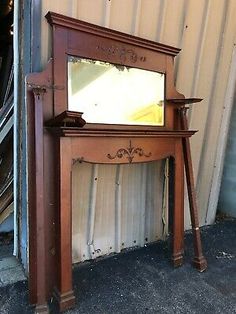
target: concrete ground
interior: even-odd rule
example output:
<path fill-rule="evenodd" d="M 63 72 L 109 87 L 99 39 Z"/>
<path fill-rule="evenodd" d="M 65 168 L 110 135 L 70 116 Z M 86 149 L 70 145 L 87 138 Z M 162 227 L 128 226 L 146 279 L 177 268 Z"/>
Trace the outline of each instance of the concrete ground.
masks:
<path fill-rule="evenodd" d="M 190 265 L 193 254 L 191 233 L 186 234 L 186 242 L 185 262 L 183 266 L 177 269 L 173 268 L 169 260 L 171 251 L 168 242 L 161 242 L 139 249 L 134 250 L 110 257 L 76 266 L 73 273 L 74 279 L 74 286 L 77 303 L 75 308 L 67 312 L 67 314 L 79 313 L 86 314 L 153 313 L 169 314 L 188 313 L 231 314 L 236 313 L 236 220 L 230 219 L 218 222 L 214 226 L 202 228 L 202 238 L 205 255 L 208 261 L 208 269 L 203 273 L 198 272 Z M 33 309 L 28 304 L 27 281 L 21 281 L 0 288 L 0 314 L 10 313 L 18 314 L 33 313 Z M 51 304 L 51 313 L 57 313 Z"/>
<path fill-rule="evenodd" d="M 13 256 L 13 245 L 11 242 L 10 244 L 4 245 L 0 245 L 0 287 L 2 287 L 20 281 L 26 280 L 26 278 L 24 274 L 23 268 L 19 261 Z M 0 314 L 1 314 L 1 308 L 0 310 Z M 1 305 L 1 300 L 0 303 Z"/>

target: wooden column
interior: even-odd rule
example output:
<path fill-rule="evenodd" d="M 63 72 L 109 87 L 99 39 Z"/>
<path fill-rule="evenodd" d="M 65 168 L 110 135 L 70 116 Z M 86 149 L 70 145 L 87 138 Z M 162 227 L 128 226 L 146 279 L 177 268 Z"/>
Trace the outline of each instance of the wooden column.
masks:
<path fill-rule="evenodd" d="M 173 253 L 172 257 L 173 263 L 175 267 L 181 266 L 183 262 L 184 240 L 184 165 L 182 149 L 182 140 L 180 139 L 175 141 L 175 148 L 174 171 L 174 201 L 173 224 Z"/>
<path fill-rule="evenodd" d="M 58 224 L 58 232 L 57 239 L 58 243 L 57 247 L 58 261 L 58 273 L 57 286 L 54 294 L 59 306 L 59 310 L 62 311 L 74 306 L 75 300 L 72 284 L 72 218 L 71 195 L 71 167 L 72 163 L 71 154 L 71 139 L 67 137 L 57 138 L 59 151 L 58 158 L 59 156 L 58 165 L 58 191 L 59 195 L 58 206 L 59 219 Z"/>
<path fill-rule="evenodd" d="M 190 146 L 189 138 L 183 138 L 183 150 L 185 166 L 187 186 L 188 192 L 190 211 L 192 227 L 194 238 L 194 248 L 195 256 L 193 262 L 194 266 L 202 273 L 207 267 L 207 261 L 203 255 L 202 248 L 200 231 L 199 227 L 198 212 L 196 197 L 196 194 L 194 186 L 194 178 L 192 162 Z M 182 107 L 180 110 L 180 114 L 181 128 L 184 130 L 188 130 L 188 125 L 186 113 L 188 108 Z"/>
<path fill-rule="evenodd" d="M 36 266 L 36 304 L 35 313 L 49 313 L 47 304 L 46 295 L 46 257 L 45 246 L 46 242 L 45 235 L 45 217 L 44 194 L 44 183 L 43 179 L 44 171 L 43 144 L 43 104 L 42 99 L 46 89 L 40 88 L 33 88 L 34 100 L 34 125 L 35 159 L 35 187 L 36 185 L 35 194 L 36 226 L 36 262 L 35 260 Z"/>

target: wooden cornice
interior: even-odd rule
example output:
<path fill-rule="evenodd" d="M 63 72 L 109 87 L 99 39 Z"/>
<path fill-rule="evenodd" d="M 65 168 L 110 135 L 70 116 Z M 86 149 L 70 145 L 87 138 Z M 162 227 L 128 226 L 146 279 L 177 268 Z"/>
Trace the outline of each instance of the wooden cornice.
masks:
<path fill-rule="evenodd" d="M 140 47 L 147 48 L 160 53 L 166 54 L 171 56 L 175 56 L 179 53 L 181 49 L 170 46 L 152 41 L 135 36 L 127 34 L 121 32 L 96 25 L 83 21 L 73 18 L 69 17 L 53 12 L 49 11 L 45 16 L 49 24 L 72 29 L 88 33 L 93 34 L 118 41 L 128 44 L 136 45 Z"/>

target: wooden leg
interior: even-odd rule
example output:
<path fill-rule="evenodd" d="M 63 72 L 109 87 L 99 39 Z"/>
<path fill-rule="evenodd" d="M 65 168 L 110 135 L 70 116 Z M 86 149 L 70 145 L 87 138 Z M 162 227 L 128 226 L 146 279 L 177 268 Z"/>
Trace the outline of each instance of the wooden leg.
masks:
<path fill-rule="evenodd" d="M 37 304 L 35 308 L 35 314 L 48 314 L 49 312 L 48 306 L 44 304 L 45 305 L 41 305 Z"/>
<path fill-rule="evenodd" d="M 173 253 L 172 257 L 173 263 L 175 267 L 181 266 L 183 262 L 184 240 L 184 168 L 181 139 L 178 141 L 176 141 L 176 153 L 175 157 L 174 178 L 174 202 L 173 225 Z"/>
<path fill-rule="evenodd" d="M 196 199 L 196 195 L 194 187 L 194 180 L 192 162 L 191 155 L 189 138 L 183 138 L 183 150 L 185 167 L 186 175 L 187 186 L 189 199 L 190 211 L 192 227 L 194 239 L 194 248 L 195 256 L 193 262 L 194 266 L 202 273 L 207 267 L 207 262 L 204 256 L 203 256 L 201 240 L 198 217 L 198 212 Z M 180 113 L 181 115 L 181 123 L 184 130 L 188 130 L 188 126 L 186 114 L 186 108 L 182 108 Z"/>
<path fill-rule="evenodd" d="M 72 229 L 71 200 L 71 169 L 70 138 L 61 137 L 59 140 L 60 142 L 60 149 L 59 154 L 60 158 L 59 177 L 59 211 L 58 234 L 58 241 L 59 239 L 58 248 L 58 267 L 59 265 L 58 274 L 57 287 L 55 288 L 54 295 L 58 303 L 59 309 L 60 311 L 64 311 L 74 306 L 75 302 L 74 292 L 72 286 Z"/>

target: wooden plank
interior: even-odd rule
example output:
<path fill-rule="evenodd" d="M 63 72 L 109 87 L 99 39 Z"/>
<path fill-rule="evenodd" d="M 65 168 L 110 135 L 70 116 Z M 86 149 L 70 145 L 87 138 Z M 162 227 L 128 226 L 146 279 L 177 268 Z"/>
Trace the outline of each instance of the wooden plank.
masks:
<path fill-rule="evenodd" d="M 13 116 L 10 117 L 10 118 L 1 130 L 0 133 L 0 144 L 2 143 L 5 138 L 12 128 L 13 126 Z"/>
<path fill-rule="evenodd" d="M 0 213 L 0 225 L 13 213 L 14 209 L 14 203 L 13 202 L 9 204 L 11 205 L 8 205 L 4 211 Z"/>

